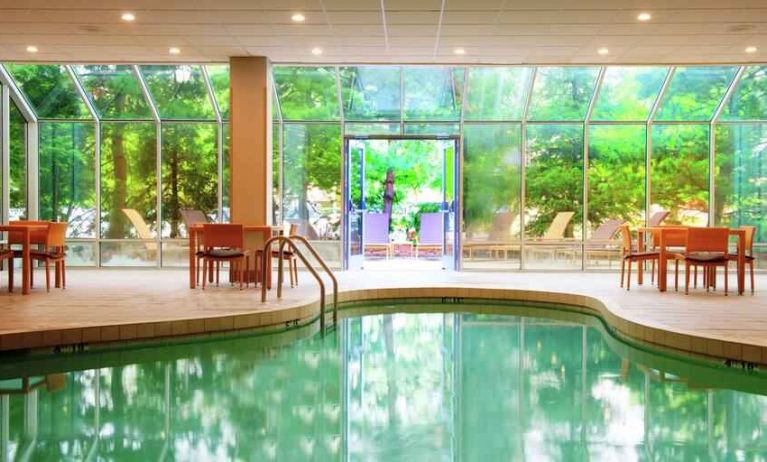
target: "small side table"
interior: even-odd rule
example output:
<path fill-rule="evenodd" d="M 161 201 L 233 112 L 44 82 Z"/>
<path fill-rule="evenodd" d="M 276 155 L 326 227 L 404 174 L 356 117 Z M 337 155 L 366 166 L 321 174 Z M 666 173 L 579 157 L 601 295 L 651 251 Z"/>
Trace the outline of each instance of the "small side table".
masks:
<path fill-rule="evenodd" d="M 402 256 L 413 257 L 414 253 L 414 244 L 410 241 L 394 241 L 390 243 L 391 253 L 392 257 Z"/>

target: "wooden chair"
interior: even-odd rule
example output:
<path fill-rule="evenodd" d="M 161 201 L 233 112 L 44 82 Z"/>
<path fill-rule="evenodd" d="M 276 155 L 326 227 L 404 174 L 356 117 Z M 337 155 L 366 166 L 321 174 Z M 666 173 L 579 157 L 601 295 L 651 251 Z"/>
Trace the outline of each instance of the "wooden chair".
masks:
<path fill-rule="evenodd" d="M 49 222 L 45 242 L 42 249 L 32 249 L 30 255 L 32 260 L 43 261 L 45 266 L 46 286 L 46 290 L 50 292 L 50 263 L 54 261 L 56 274 L 56 280 L 61 282 L 61 289 L 66 289 L 65 242 L 68 224 L 65 222 Z M 30 285 L 32 285 L 32 278 L 30 278 Z"/>
<path fill-rule="evenodd" d="M 663 225 L 664 244 L 666 248 L 666 256 L 667 260 L 673 260 L 675 266 L 674 270 L 675 278 L 674 286 L 676 291 L 678 291 L 679 283 L 679 262 L 685 260 L 685 251 L 687 240 L 687 233 L 688 227 L 684 226 Z M 653 232 L 653 249 L 657 249 L 660 244 L 660 235 Z M 695 282 L 697 283 L 697 272 Z"/>
<path fill-rule="evenodd" d="M 728 292 L 728 264 L 729 228 L 706 228 L 688 227 L 684 256 L 686 275 L 685 294 L 689 294 L 690 270 L 691 266 L 695 267 L 700 266 L 704 268 L 704 284 L 708 290 L 713 284 L 715 288 L 716 270 L 718 266 L 724 266 L 724 286 L 725 296 Z"/>
<path fill-rule="evenodd" d="M 289 269 L 290 283 L 291 287 L 295 287 L 298 285 L 297 258 L 293 251 L 286 247 L 282 254 L 282 259 L 288 262 Z M 290 223 L 288 229 L 288 236 L 297 235 L 299 226 L 297 223 Z M 272 250 L 272 258 L 279 258 L 279 250 Z"/>
<path fill-rule="evenodd" d="M 209 223 L 208 217 L 200 210 L 188 209 L 183 209 L 179 211 L 186 227 L 187 237 L 188 237 L 190 228 L 195 225 Z M 196 264 L 197 272 L 196 276 L 197 284 L 199 284 L 200 271 L 203 252 L 204 254 L 202 240 L 199 238 L 196 242 Z"/>
<path fill-rule="evenodd" d="M 14 251 L 9 247 L 2 246 L 4 247 L 0 247 L 0 262 L 5 261 L 4 265 L 8 271 L 8 291 L 9 293 L 13 291 L 13 287 L 14 269 L 13 265 Z"/>
<path fill-rule="evenodd" d="M 216 285 L 219 285 L 220 262 L 230 262 L 230 273 L 235 271 L 239 272 L 240 291 L 242 290 L 245 277 L 244 270 L 249 267 L 248 253 L 244 250 L 244 243 L 243 226 L 238 224 L 204 224 L 202 238 L 204 251 L 202 257 L 203 263 L 202 290 L 206 287 L 209 265 L 212 271 L 211 263 L 215 263 Z"/>
<path fill-rule="evenodd" d="M 754 280 L 755 282 L 754 274 L 755 256 L 753 250 L 753 245 L 756 228 L 755 226 L 746 226 L 744 225 L 739 228 L 745 230 L 745 263 L 749 266 L 750 272 L 750 277 L 751 293 L 754 294 Z M 737 253 L 733 254 L 728 254 L 729 259 L 737 261 L 738 257 Z"/>
<path fill-rule="evenodd" d="M 659 252 L 655 251 L 645 251 L 639 252 L 637 247 L 634 246 L 629 225 L 625 224 L 619 226 L 622 242 L 621 271 L 621 280 L 620 287 L 623 287 L 625 266 L 628 262 L 628 276 L 626 285 L 627 291 L 630 290 L 631 271 L 632 263 L 636 262 L 640 264 L 645 261 L 650 260 L 653 262 L 652 275 L 654 282 L 655 264 L 659 257 Z"/>

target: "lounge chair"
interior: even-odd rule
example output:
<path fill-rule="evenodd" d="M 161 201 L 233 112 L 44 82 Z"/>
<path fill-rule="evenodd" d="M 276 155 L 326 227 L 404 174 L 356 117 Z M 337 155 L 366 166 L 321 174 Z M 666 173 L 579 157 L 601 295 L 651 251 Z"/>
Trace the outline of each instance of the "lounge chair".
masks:
<path fill-rule="evenodd" d="M 610 257 L 617 254 L 612 246 L 614 245 L 613 238 L 618 231 L 621 225 L 625 223 L 625 220 L 615 219 L 609 219 L 600 224 L 597 228 L 591 235 L 585 245 L 585 249 L 588 257 L 602 256 L 607 258 L 610 264 Z"/>
<path fill-rule="evenodd" d="M 417 259 L 421 250 L 430 249 L 436 249 L 441 252 L 444 236 L 444 214 L 441 212 L 425 213 L 420 215 L 420 224 L 418 237 L 418 241 L 415 254 Z"/>
<path fill-rule="evenodd" d="M 138 238 L 144 240 L 145 249 L 150 252 L 157 252 L 157 243 L 153 240 L 156 240 L 151 230 L 143 218 L 136 209 L 126 208 L 121 211 L 126 215 L 134 229 Z"/>
<path fill-rule="evenodd" d="M 575 214 L 574 212 L 558 212 L 541 238 L 544 241 L 558 241 L 564 239 L 564 235 L 567 227 Z"/>
<path fill-rule="evenodd" d="M 648 226 L 652 227 L 654 226 L 658 226 L 666 219 L 670 212 L 665 210 L 661 210 L 653 213 L 650 217 L 648 222 Z"/>
<path fill-rule="evenodd" d="M 389 222 L 390 218 L 389 214 L 383 213 L 365 213 L 363 225 L 363 239 L 364 249 L 363 253 L 369 249 L 384 249 L 386 259 L 389 259 L 391 250 L 389 235 Z"/>
<path fill-rule="evenodd" d="M 503 252 L 504 258 L 508 258 L 508 251 L 513 250 L 516 246 L 509 244 L 513 239 L 512 230 L 518 218 L 517 214 L 510 212 L 499 212 L 494 214 L 490 232 L 485 240 L 472 240 L 469 237 L 463 245 L 463 248 L 467 257 L 471 259 L 474 258 L 474 252 L 483 251 L 488 253 L 492 259 L 497 251 L 499 255 Z"/>

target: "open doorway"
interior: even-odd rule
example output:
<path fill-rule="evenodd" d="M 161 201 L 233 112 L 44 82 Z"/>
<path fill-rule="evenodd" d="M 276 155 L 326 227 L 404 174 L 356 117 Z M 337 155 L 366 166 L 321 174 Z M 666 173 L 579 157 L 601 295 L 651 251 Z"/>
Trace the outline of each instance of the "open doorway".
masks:
<path fill-rule="evenodd" d="M 408 136 L 349 136 L 344 139 L 344 269 L 378 269 L 382 270 L 413 269 L 436 270 L 457 268 L 457 255 L 455 251 L 458 237 L 455 220 L 458 215 L 457 186 L 460 147 L 458 137 Z"/>

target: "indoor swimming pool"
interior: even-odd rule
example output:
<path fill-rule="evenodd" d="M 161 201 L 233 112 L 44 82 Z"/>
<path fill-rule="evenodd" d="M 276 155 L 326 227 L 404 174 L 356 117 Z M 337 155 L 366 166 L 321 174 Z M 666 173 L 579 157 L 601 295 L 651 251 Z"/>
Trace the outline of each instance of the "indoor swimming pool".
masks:
<path fill-rule="evenodd" d="M 3 358 L 0 368 L 0 461 L 93 460 L 366 460 L 467 460 L 765 460 L 767 453 L 767 376 L 761 370 L 690 359 L 617 340 L 599 319 L 555 308 L 514 304 L 444 304 L 433 301 L 407 304 L 378 303 L 344 309 L 337 328 L 321 336 L 315 323 L 273 333 L 245 333 L 162 344 L 132 345 L 74 353 Z"/>

